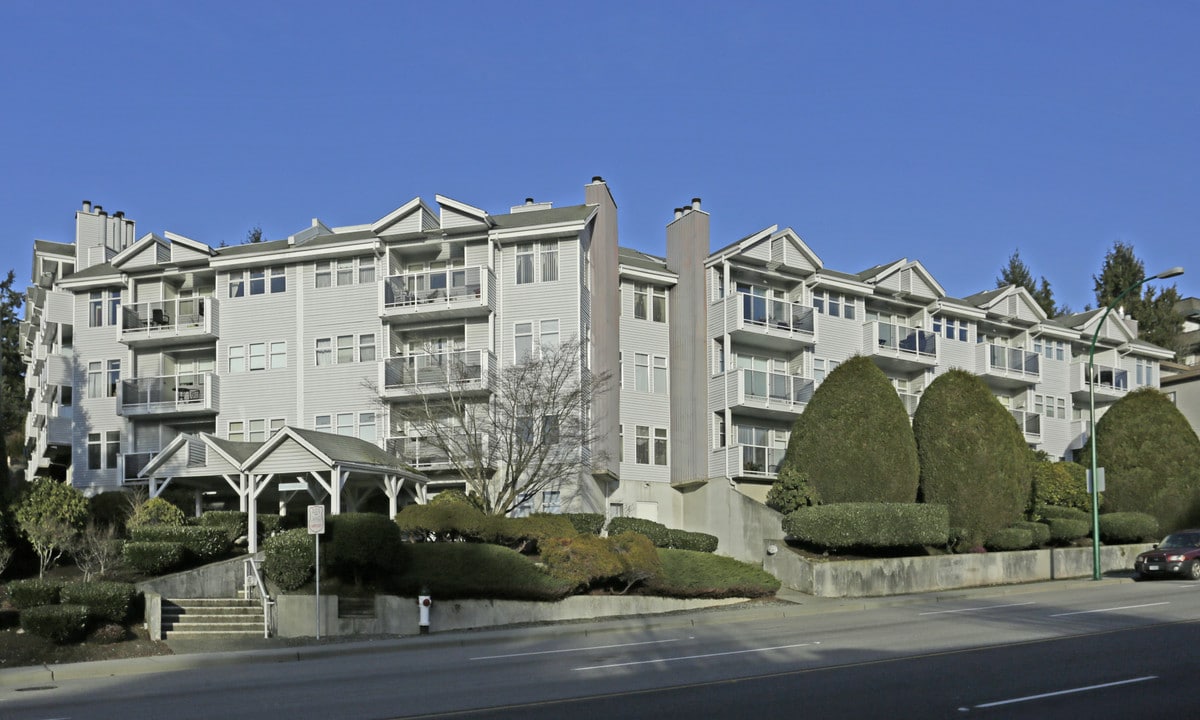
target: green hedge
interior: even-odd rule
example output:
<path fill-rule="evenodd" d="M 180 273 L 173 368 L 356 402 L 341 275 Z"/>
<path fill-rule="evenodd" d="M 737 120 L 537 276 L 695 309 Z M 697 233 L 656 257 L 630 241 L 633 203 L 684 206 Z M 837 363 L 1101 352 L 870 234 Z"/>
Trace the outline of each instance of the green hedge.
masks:
<path fill-rule="evenodd" d="M 123 555 L 125 562 L 136 572 L 143 575 L 160 575 L 181 566 L 186 556 L 186 551 L 183 545 L 177 542 L 137 542 L 131 541 L 124 544 Z"/>
<path fill-rule="evenodd" d="M 1011 527 L 1024 529 L 1030 531 L 1032 535 L 1032 546 L 1036 547 L 1044 545 L 1050 541 L 1050 529 L 1048 525 L 1042 522 L 1024 521 L 1018 521 Z"/>
<path fill-rule="evenodd" d="M 656 547 L 667 547 L 670 541 L 669 530 L 665 525 L 657 522 L 639 518 L 629 517 L 616 517 L 609 521 L 607 531 L 610 536 L 630 532 L 636 532 L 648 537 Z"/>
<path fill-rule="evenodd" d="M 1145 542 L 1155 540 L 1160 537 L 1159 524 L 1155 517 L 1146 513 L 1136 512 L 1116 512 L 1099 515 L 1099 523 L 1100 537 L 1104 542 L 1113 544 Z"/>
<path fill-rule="evenodd" d="M 415 596 L 421 588 L 426 588 L 436 601 L 465 598 L 554 601 L 563 598 L 571 589 L 568 584 L 535 565 L 530 559 L 509 548 L 481 543 L 414 543 L 402 545 L 402 572 L 392 581 L 396 594 Z"/>
<path fill-rule="evenodd" d="M 574 528 L 577 534 L 583 534 L 600 535 L 605 523 L 605 516 L 599 513 L 565 513 L 560 516 L 566 518 Z"/>
<path fill-rule="evenodd" d="M 668 548 L 675 549 L 688 550 L 712 553 L 717 551 L 719 540 L 716 536 L 700 532 L 693 532 L 677 529 L 668 529 Z"/>
<path fill-rule="evenodd" d="M 843 503 L 802 508 L 786 516 L 783 521 L 783 529 L 791 537 L 807 544 L 830 549 L 903 547 L 946 544 L 949 534 L 948 512 L 945 506 L 902 503 Z"/>
<path fill-rule="evenodd" d="M 263 544 L 264 556 L 263 569 L 267 577 L 284 591 L 292 591 L 304 585 L 313 576 L 315 564 L 315 542 L 304 527 L 281 532 L 265 540 Z"/>
<path fill-rule="evenodd" d="M 1059 506 L 1045 506 L 1038 509 L 1038 514 L 1045 519 L 1066 519 L 1083 521 L 1088 523 L 1090 531 L 1091 516 L 1090 512 L 1075 507 Z"/>
<path fill-rule="evenodd" d="M 148 526 L 184 526 L 186 518 L 182 511 L 164 498 L 158 497 L 149 499 L 138 506 L 127 520 L 125 525 L 130 529 Z"/>
<path fill-rule="evenodd" d="M 149 525 L 130 529 L 130 539 L 135 542 L 171 542 L 181 544 L 196 561 L 205 562 L 220 558 L 229 553 L 232 544 L 225 527 Z"/>
<path fill-rule="evenodd" d="M 620 592 L 625 593 L 635 585 L 648 582 L 660 577 L 663 572 L 662 562 L 656 549 L 647 537 L 639 533 L 630 532 L 608 537 L 610 547 L 620 563 L 621 571 L 616 579 L 625 585 Z"/>
<path fill-rule="evenodd" d="M 406 538 L 413 541 L 430 541 L 439 542 L 478 539 L 488 516 L 476 508 L 464 502 L 448 502 L 434 503 L 424 505 L 410 505 L 402 508 L 395 518 L 395 523 Z"/>
<path fill-rule="evenodd" d="M 54 605 L 60 603 L 61 583 L 43 579 L 34 578 L 28 579 L 11 581 L 7 586 L 7 591 L 10 603 L 19 610 L 48 605 Z"/>
<path fill-rule="evenodd" d="M 128 583 L 103 581 L 67 583 L 62 587 L 61 602 L 65 604 L 82 605 L 88 607 L 91 612 L 91 617 L 98 620 L 122 623 L 126 621 L 136 593 L 134 586 Z"/>
<path fill-rule="evenodd" d="M 488 516 L 479 525 L 479 538 L 485 542 L 507 546 L 527 554 L 536 553 L 543 542 L 552 538 L 565 538 L 574 537 L 579 534 L 569 519 L 562 515 L 537 513 L 526 517 L 512 518 L 497 516 Z"/>
<path fill-rule="evenodd" d="M 1047 521 L 1050 527 L 1051 541 L 1057 543 L 1067 543 L 1087 536 L 1090 531 L 1090 522 L 1086 520 L 1063 518 L 1051 518 Z"/>
<path fill-rule="evenodd" d="M 662 566 L 662 574 L 647 582 L 647 591 L 658 595 L 683 598 L 772 597 L 780 587 L 780 581 L 760 567 L 728 557 L 692 551 L 659 548 L 658 553 Z"/>
<path fill-rule="evenodd" d="M 231 545 L 240 537 L 246 535 L 248 527 L 248 513 L 239 511 L 226 511 L 206 511 L 199 517 L 199 525 L 205 527 L 212 527 L 224 530 Z"/>
<path fill-rule="evenodd" d="M 83 639 L 86 635 L 88 626 L 89 610 L 85 605 L 50 605 L 30 608 L 20 612 L 20 627 L 27 632 L 50 640 L 58 644 L 65 644 Z"/>
<path fill-rule="evenodd" d="M 1014 551 L 1030 548 L 1034 544 L 1032 530 L 1016 527 L 1009 527 L 997 531 L 985 540 L 984 547 L 990 550 L 999 551 Z"/>
<path fill-rule="evenodd" d="M 399 548 L 401 541 L 401 531 L 397 524 L 387 516 L 371 513 L 344 513 L 327 517 L 328 552 L 323 563 L 337 576 L 354 580 L 356 585 L 361 585 L 363 581 L 396 572 L 399 558 Z"/>
<path fill-rule="evenodd" d="M 1032 475 L 1033 481 L 1033 504 L 1035 512 L 1044 506 L 1057 506 L 1074 508 L 1090 512 L 1090 496 L 1085 482 L 1086 474 L 1085 468 L 1073 462 L 1037 462 L 1033 467 Z"/>
<path fill-rule="evenodd" d="M 548 538 L 542 544 L 541 559 L 551 574 L 575 588 L 583 589 L 594 586 L 606 584 L 617 578 L 623 571 L 622 563 L 608 539 L 591 535 L 578 535 L 565 538 Z"/>
<path fill-rule="evenodd" d="M 262 537 L 269 537 L 283 530 L 284 521 L 284 517 L 276 514 L 257 515 L 257 525 Z"/>

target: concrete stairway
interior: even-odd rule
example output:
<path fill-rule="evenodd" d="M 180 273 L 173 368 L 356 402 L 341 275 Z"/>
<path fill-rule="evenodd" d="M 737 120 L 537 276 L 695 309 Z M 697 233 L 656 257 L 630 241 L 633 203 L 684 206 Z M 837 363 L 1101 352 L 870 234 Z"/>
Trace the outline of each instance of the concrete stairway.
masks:
<path fill-rule="evenodd" d="M 261 601 L 254 599 L 226 598 L 197 598 L 168 600 L 164 598 L 162 605 L 162 630 L 164 639 L 192 639 L 222 637 L 262 637 L 264 630 L 264 619 Z"/>

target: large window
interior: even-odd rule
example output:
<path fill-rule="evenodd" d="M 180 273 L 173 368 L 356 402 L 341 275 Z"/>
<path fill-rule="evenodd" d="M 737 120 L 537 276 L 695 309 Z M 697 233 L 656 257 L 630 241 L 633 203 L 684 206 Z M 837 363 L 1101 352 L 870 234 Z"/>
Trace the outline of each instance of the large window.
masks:
<path fill-rule="evenodd" d="M 635 353 L 635 390 L 642 392 L 650 392 L 649 360 L 649 354 Z"/>
<path fill-rule="evenodd" d="M 376 360 L 376 342 L 374 333 L 359 335 L 359 345 L 358 349 L 360 362 L 371 362 Z"/>
<path fill-rule="evenodd" d="M 103 366 L 101 362 L 97 361 L 88 363 L 87 382 L 87 398 L 99 398 L 104 396 L 103 373 Z"/>
<path fill-rule="evenodd" d="M 343 335 L 337 337 L 337 349 L 336 362 L 339 364 L 354 363 L 354 335 Z"/>
<path fill-rule="evenodd" d="M 315 342 L 315 363 L 317 367 L 325 366 L 333 365 L 332 343 L 332 338 L 318 338 Z"/>
<path fill-rule="evenodd" d="M 516 284 L 527 284 L 535 282 L 534 271 L 534 247 L 531 243 L 517 246 L 516 255 Z"/>
<path fill-rule="evenodd" d="M 540 248 L 541 254 L 541 282 L 547 282 L 557 281 L 559 272 L 558 265 L 558 241 L 547 241 L 542 243 Z"/>
<path fill-rule="evenodd" d="M 655 322 L 667 323 L 667 292 L 666 288 L 660 287 L 653 287 L 651 290 L 651 320 Z"/>
<path fill-rule="evenodd" d="M 234 345 L 229 347 L 228 364 L 228 369 L 229 373 L 236 373 L 245 371 L 246 367 L 245 356 L 245 346 L 241 345 Z"/>
<path fill-rule="evenodd" d="M 270 365 L 271 369 L 279 369 L 286 368 L 287 364 L 286 346 L 286 342 L 272 342 L 270 345 Z"/>
<path fill-rule="evenodd" d="M 116 397 L 120 378 L 120 360 L 107 360 L 107 393 L 109 397 Z"/>
<path fill-rule="evenodd" d="M 266 343 L 251 343 L 249 346 L 249 370 L 253 371 L 266 369 Z"/>
<path fill-rule="evenodd" d="M 286 279 L 285 268 L 281 267 L 276 267 L 270 269 L 270 293 L 282 293 L 286 291 Z"/>
<path fill-rule="evenodd" d="M 533 357 L 533 340 L 532 323 L 518 323 L 514 325 L 514 361 L 517 363 L 525 362 Z"/>
<path fill-rule="evenodd" d="M 120 322 L 120 310 L 121 302 L 119 290 L 112 290 L 109 292 L 108 305 L 108 324 L 112 326 L 117 326 Z"/>
<path fill-rule="evenodd" d="M 249 284 L 249 295 L 260 295 L 266 293 L 265 274 L 265 269 L 254 269 L 249 272 L 250 281 Z"/>
<path fill-rule="evenodd" d="M 120 431 L 107 431 L 103 433 L 89 433 L 87 437 L 87 468 L 93 470 L 114 469 L 118 468 L 118 460 L 120 453 Z"/>
<path fill-rule="evenodd" d="M 637 425 L 635 429 L 635 463 L 640 464 L 664 466 L 668 465 L 668 434 L 666 428 Z"/>
<path fill-rule="evenodd" d="M 336 435 L 355 436 L 354 419 L 354 413 L 338 413 L 336 416 Z"/>
<path fill-rule="evenodd" d="M 556 318 L 552 320 L 544 320 L 540 322 L 540 340 L 539 344 L 541 348 L 557 348 L 559 345 L 559 322 Z"/>
<path fill-rule="evenodd" d="M 633 284 L 634 312 L 634 319 L 647 319 L 647 301 L 648 287 L 643 284 Z"/>
<path fill-rule="evenodd" d="M 89 327 L 99 327 L 103 325 L 103 299 L 101 291 L 94 291 L 90 292 L 88 319 L 89 317 Z"/>
<path fill-rule="evenodd" d="M 653 375 L 652 377 L 653 391 L 658 394 L 667 394 L 669 385 L 667 366 L 667 359 L 663 356 L 654 356 L 653 361 Z"/>
<path fill-rule="evenodd" d="M 245 293 L 245 287 L 244 272 L 239 270 L 230 272 L 228 284 L 228 297 L 235 298 L 243 297 Z"/>

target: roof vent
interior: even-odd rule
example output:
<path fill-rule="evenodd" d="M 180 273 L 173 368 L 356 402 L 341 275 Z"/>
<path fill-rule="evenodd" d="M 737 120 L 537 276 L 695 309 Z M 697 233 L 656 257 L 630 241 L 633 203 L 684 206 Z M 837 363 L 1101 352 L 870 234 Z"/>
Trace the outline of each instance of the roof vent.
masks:
<path fill-rule="evenodd" d="M 602 183 L 604 182 L 602 177 L 600 176 L 593 176 L 592 181 L 594 183 Z"/>
<path fill-rule="evenodd" d="M 514 206 L 510 208 L 510 212 L 515 213 L 525 212 L 529 211 L 546 210 L 552 209 L 552 202 L 537 202 L 531 197 L 527 197 L 523 205 Z"/>
<path fill-rule="evenodd" d="M 86 199 L 82 201 L 82 206 L 83 212 L 91 213 L 91 201 Z"/>

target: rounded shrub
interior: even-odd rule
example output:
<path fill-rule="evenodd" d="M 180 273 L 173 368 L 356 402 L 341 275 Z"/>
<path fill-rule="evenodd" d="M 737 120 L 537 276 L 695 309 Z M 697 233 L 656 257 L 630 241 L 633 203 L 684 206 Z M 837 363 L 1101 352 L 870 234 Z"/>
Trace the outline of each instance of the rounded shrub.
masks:
<path fill-rule="evenodd" d="M 223 510 L 221 511 L 206 511 L 199 517 L 199 525 L 205 527 L 221 528 L 226 534 L 230 545 L 241 536 L 246 535 L 248 528 L 248 512 Z"/>
<path fill-rule="evenodd" d="M 820 495 L 810 481 L 805 471 L 786 461 L 781 465 L 776 481 L 769 490 L 766 500 L 767 506 L 785 515 L 800 508 L 820 504 Z"/>
<path fill-rule="evenodd" d="M 926 389 L 913 420 L 913 429 L 920 459 L 920 487 L 922 502 L 947 506 L 951 524 L 966 531 L 966 544 L 973 546 L 1022 518 L 1031 496 L 1031 456 L 1020 428 L 979 377 L 962 370 L 950 370 L 936 378 Z"/>
<path fill-rule="evenodd" d="M 911 503 L 917 499 L 919 472 L 917 448 L 907 412 L 890 380 L 868 357 L 856 356 L 839 365 L 817 388 L 802 414 L 794 423 L 785 457 L 780 469 L 781 476 L 791 469 L 802 470 L 822 501 L 830 503 L 866 502 Z"/>
<path fill-rule="evenodd" d="M 264 555 L 263 568 L 267 577 L 283 591 L 292 591 L 302 586 L 313 577 L 315 565 L 315 542 L 304 527 L 281 532 L 265 540 L 263 544 Z"/>
<path fill-rule="evenodd" d="M 1027 549 L 1033 546 L 1033 534 L 1029 529 L 1016 527 L 1009 527 L 997 531 L 991 536 L 985 540 L 984 547 L 994 551 L 1011 551 Z"/>
<path fill-rule="evenodd" d="M 1071 542 L 1086 536 L 1090 533 L 1090 521 L 1065 518 L 1051 518 L 1047 521 L 1050 528 L 1050 542 L 1062 544 Z"/>
<path fill-rule="evenodd" d="M 1053 506 L 1044 506 L 1039 509 L 1038 514 L 1045 519 L 1067 519 L 1084 521 L 1088 523 L 1090 528 L 1091 515 L 1089 511 L 1075 507 Z"/>
<path fill-rule="evenodd" d="M 647 582 L 647 590 L 657 595 L 682 598 L 771 597 L 780 589 L 780 581 L 759 566 L 718 555 L 683 550 L 659 549 L 658 553 L 662 564 L 662 574 Z"/>
<path fill-rule="evenodd" d="M 257 515 L 257 527 L 261 538 L 267 538 L 283 530 L 284 528 L 284 517 L 276 514 Z"/>
<path fill-rule="evenodd" d="M 841 503 L 803 508 L 785 516 L 782 527 L 788 536 L 808 545 L 831 549 L 860 548 L 892 548 L 928 545 L 944 545 L 949 535 L 948 511 L 944 506 L 907 503 Z"/>
<path fill-rule="evenodd" d="M 1043 506 L 1056 506 L 1076 508 L 1090 513 L 1091 504 L 1086 485 L 1086 470 L 1083 466 L 1070 462 L 1035 462 L 1032 472 L 1033 494 L 1033 509 L 1035 513 Z"/>
<path fill-rule="evenodd" d="M 7 586 L 7 591 L 10 603 L 19 610 L 41 606 L 59 604 L 61 594 L 61 583 L 43 579 L 34 578 L 28 579 L 11 581 Z"/>
<path fill-rule="evenodd" d="M 667 548 L 678 549 L 712 553 L 717 551 L 719 540 L 715 535 L 699 532 L 694 532 L 677 529 L 668 529 L 667 538 Z"/>
<path fill-rule="evenodd" d="M 162 497 L 149 499 L 139 505 L 128 519 L 126 524 L 130 530 L 147 526 L 185 526 L 185 517 L 183 511 Z"/>
<path fill-rule="evenodd" d="M 605 523 L 605 518 L 603 514 L 597 513 L 565 513 L 560 516 L 567 519 L 574 528 L 576 533 L 581 534 L 585 534 L 600 535 Z"/>
<path fill-rule="evenodd" d="M 625 593 L 635 585 L 651 581 L 662 575 L 662 563 L 657 550 L 646 536 L 639 533 L 628 532 L 609 537 L 609 545 L 619 562 L 622 570 L 616 578 L 625 585 L 620 592 Z"/>
<path fill-rule="evenodd" d="M 1095 433 L 1098 465 L 1106 469 L 1105 509 L 1111 512 L 1144 512 L 1156 517 L 1163 533 L 1200 524 L 1200 439 L 1179 410 L 1163 393 L 1151 387 L 1131 392 L 1110 407 L 1097 423 Z"/>
<path fill-rule="evenodd" d="M 618 577 L 623 569 L 621 562 L 607 538 L 589 535 L 577 535 L 569 538 L 552 538 L 545 541 L 541 551 L 541 558 L 551 575 L 579 589 L 609 582 Z"/>
<path fill-rule="evenodd" d="M 183 544 L 176 542 L 141 542 L 131 541 L 125 543 L 123 550 L 123 557 L 126 564 L 136 572 L 143 575 L 160 575 L 179 567 L 183 564 L 186 554 Z"/>
<path fill-rule="evenodd" d="M 615 517 L 609 521 L 607 531 L 610 536 L 627 532 L 636 532 L 648 537 L 656 547 L 666 547 L 669 543 L 669 529 L 664 525 L 654 521 L 639 518 L 627 517 Z"/>
<path fill-rule="evenodd" d="M 438 504 L 410 505 L 403 507 L 395 518 L 395 523 L 406 538 L 413 541 L 441 541 L 474 540 L 479 538 L 487 516 L 481 511 L 467 503 L 455 502 L 443 502 Z"/>
<path fill-rule="evenodd" d="M 480 537 L 485 542 L 511 547 L 523 553 L 535 553 L 542 542 L 551 538 L 573 537 L 579 534 L 569 519 L 562 515 L 541 513 L 519 518 L 511 518 L 499 516 L 487 516 L 482 523 Z"/>
<path fill-rule="evenodd" d="M 329 551 L 326 562 L 332 573 L 344 578 L 353 578 L 357 586 L 384 573 L 392 573 L 398 570 L 399 548 L 401 541 L 401 531 L 395 522 L 386 516 L 372 513 L 344 513 L 327 518 L 327 535 L 329 543 Z"/>
<path fill-rule="evenodd" d="M 1113 512 L 1099 515 L 1099 525 L 1100 537 L 1104 542 L 1114 544 L 1147 542 L 1161 538 L 1158 521 L 1155 517 L 1146 513 L 1132 512 Z"/>
<path fill-rule="evenodd" d="M 190 557 L 199 562 L 205 562 L 217 559 L 229 553 L 232 543 L 225 528 L 219 527 L 191 526 L 147 525 L 130 529 L 130 539 L 135 542 L 170 542 L 182 544 Z"/>
<path fill-rule="evenodd" d="M 1039 547 L 1049 542 L 1050 538 L 1050 529 L 1048 525 L 1042 522 L 1024 521 L 1018 521 L 1011 526 L 1013 527 L 1027 530 L 1031 533 L 1032 539 L 1032 543 L 1031 547 Z"/>
<path fill-rule="evenodd" d="M 61 602 L 65 604 L 82 605 L 89 608 L 92 618 L 102 621 L 122 623 L 127 619 L 136 593 L 134 586 L 128 583 L 105 581 L 69 582 L 62 587 Z"/>
<path fill-rule="evenodd" d="M 82 640 L 86 635 L 88 627 L 89 610 L 86 606 L 76 605 L 50 605 L 30 608 L 20 612 L 20 625 L 22 629 L 31 634 L 48 639 L 57 644 L 64 644 Z"/>

